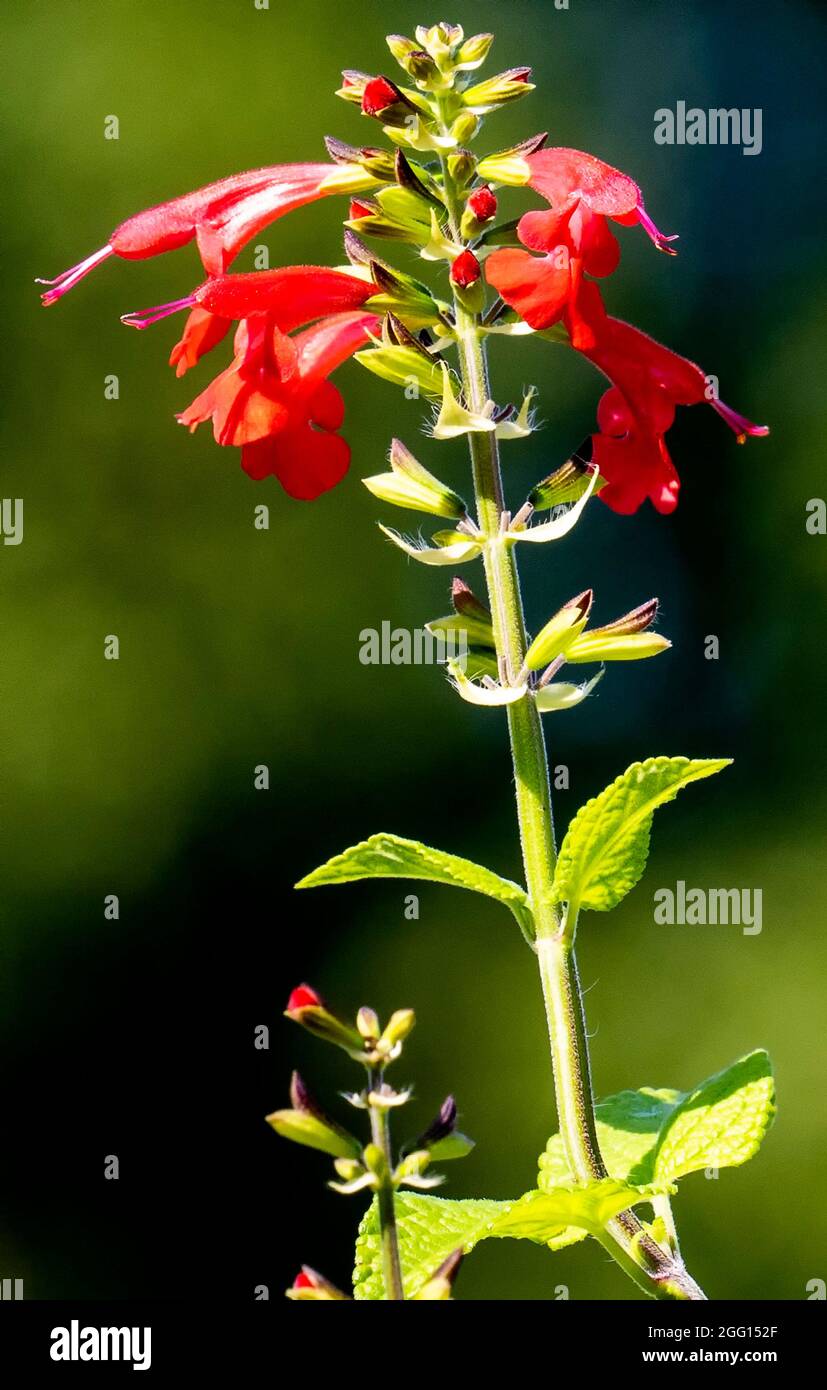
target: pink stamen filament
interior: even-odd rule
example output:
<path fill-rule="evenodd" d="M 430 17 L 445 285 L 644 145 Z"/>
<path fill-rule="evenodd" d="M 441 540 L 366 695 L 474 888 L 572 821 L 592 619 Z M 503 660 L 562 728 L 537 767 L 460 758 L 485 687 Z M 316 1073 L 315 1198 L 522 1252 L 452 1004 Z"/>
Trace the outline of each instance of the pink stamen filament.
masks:
<path fill-rule="evenodd" d="M 184 298 L 166 304 L 128 313 L 120 317 L 121 321 L 128 326 L 143 329 L 168 316 L 185 308 L 191 307 L 196 302 L 193 294 Z"/>
<path fill-rule="evenodd" d="M 107 245 L 94 253 L 52 280 L 41 278 L 36 279 L 36 283 L 50 285 L 55 287 L 41 296 L 43 304 L 47 306 L 55 302 L 90 272 L 94 268 L 113 253 L 112 247 Z"/>
<path fill-rule="evenodd" d="M 678 234 L 666 235 L 660 232 L 646 211 L 641 203 L 637 210 L 640 224 L 658 249 L 670 255 L 678 254 L 668 243 L 678 239 Z"/>
<path fill-rule="evenodd" d="M 769 427 L 764 425 L 756 425 L 718 399 L 712 398 L 709 402 L 713 408 L 725 421 L 738 437 L 739 442 L 744 442 L 745 436 L 761 437 L 770 434 Z"/>

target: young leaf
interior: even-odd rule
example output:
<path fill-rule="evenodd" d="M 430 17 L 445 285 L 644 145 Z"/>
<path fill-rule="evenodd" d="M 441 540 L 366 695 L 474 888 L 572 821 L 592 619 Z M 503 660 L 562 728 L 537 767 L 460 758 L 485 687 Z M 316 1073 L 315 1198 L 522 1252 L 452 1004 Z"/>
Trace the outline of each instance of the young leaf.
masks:
<path fill-rule="evenodd" d="M 683 1175 L 709 1167 L 739 1166 L 755 1154 L 775 1115 L 771 1063 L 766 1051 L 756 1050 L 686 1093 L 666 1088 L 625 1091 L 603 1100 L 596 1105 L 597 1132 L 600 1149 L 609 1174 L 618 1181 L 663 1190 Z M 573 1181 L 560 1133 L 553 1135 L 539 1160 L 538 1187 L 547 1192 Z M 551 1242 L 555 1249 L 583 1238 L 582 1230 L 569 1229 Z"/>
<path fill-rule="evenodd" d="M 684 786 L 718 772 L 730 763 L 730 759 L 696 759 L 659 757 L 633 764 L 608 787 L 579 810 L 570 825 L 562 844 L 552 890 L 554 901 L 566 901 L 581 908 L 606 912 L 616 905 L 641 878 L 646 863 L 652 818 L 655 809 L 673 799 Z"/>
<path fill-rule="evenodd" d="M 299 889 L 380 877 L 420 879 L 434 881 L 482 893 L 501 902 L 510 908 L 525 935 L 533 936 L 533 925 L 526 892 L 518 885 L 473 862 L 427 846 L 419 842 L 385 833 L 378 833 L 361 843 L 346 850 L 306 876 L 295 885 Z"/>
<path fill-rule="evenodd" d="M 756 1050 L 702 1083 L 680 1101 L 666 1122 L 659 1137 L 653 1172 L 654 1182 L 671 1182 L 689 1173 L 711 1167 L 716 1168 L 738 1166 L 749 1160 L 757 1151 L 772 1122 L 775 1112 L 773 1079 L 770 1060 L 765 1050 Z"/>
<path fill-rule="evenodd" d="M 483 1239 L 511 1237 L 548 1245 L 561 1230 L 576 1222 L 583 1234 L 599 1231 L 612 1217 L 638 1202 L 649 1200 L 652 1195 L 609 1178 L 582 1188 L 571 1187 L 549 1192 L 531 1191 L 515 1202 L 479 1199 L 455 1200 L 399 1193 L 394 1200 L 405 1296 L 412 1299 L 429 1279 L 434 1268 L 459 1248 L 467 1254 Z M 375 1201 L 364 1215 L 357 1238 L 354 1277 L 354 1298 L 379 1300 L 385 1297 L 377 1207 Z"/>

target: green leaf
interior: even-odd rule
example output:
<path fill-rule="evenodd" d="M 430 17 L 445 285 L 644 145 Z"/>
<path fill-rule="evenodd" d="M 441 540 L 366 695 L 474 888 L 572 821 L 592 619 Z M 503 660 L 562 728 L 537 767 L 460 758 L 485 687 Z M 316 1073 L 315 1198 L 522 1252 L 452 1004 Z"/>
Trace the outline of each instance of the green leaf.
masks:
<path fill-rule="evenodd" d="M 398 1236 L 405 1295 L 411 1299 L 431 1277 L 435 1269 L 459 1247 L 467 1254 L 483 1239 L 513 1237 L 547 1245 L 560 1230 L 577 1221 L 585 1233 L 596 1233 L 615 1215 L 652 1195 L 609 1178 L 584 1188 L 571 1187 L 549 1192 L 531 1191 L 515 1202 L 482 1199 L 454 1200 L 399 1193 L 395 1199 Z M 361 1221 L 357 1238 L 354 1277 L 354 1298 L 380 1300 L 385 1296 L 377 1206 L 375 1200 Z"/>
<path fill-rule="evenodd" d="M 647 860 L 652 817 L 656 808 L 673 799 L 684 786 L 717 773 L 731 763 L 730 759 L 696 759 L 659 757 L 633 764 L 608 787 L 579 810 L 570 825 L 562 844 L 552 889 L 553 901 L 566 901 L 579 908 L 606 911 L 615 906 L 641 878 Z"/>
<path fill-rule="evenodd" d="M 653 1170 L 654 1181 L 673 1181 L 689 1173 L 703 1169 L 739 1166 L 750 1159 L 757 1151 L 772 1122 L 775 1113 L 773 1076 L 769 1057 L 765 1051 L 757 1050 L 702 1083 L 683 1098 L 672 1113 L 660 1134 Z"/>
<path fill-rule="evenodd" d="M 770 1059 L 764 1050 L 756 1050 L 705 1081 L 690 1092 L 648 1088 L 616 1094 L 596 1104 L 597 1135 L 603 1158 L 611 1178 L 639 1187 L 667 1190 L 680 1177 L 705 1168 L 739 1166 L 755 1154 L 774 1116 L 774 1091 Z M 538 1185 L 542 1192 L 573 1182 L 560 1134 L 551 1137 L 540 1159 Z M 554 1249 L 583 1238 L 582 1231 L 568 1230 L 553 1240 Z"/>
<path fill-rule="evenodd" d="M 299 881 L 295 886 L 300 889 L 381 877 L 429 880 L 479 892 L 495 899 L 509 907 L 525 935 L 533 938 L 533 924 L 526 893 L 520 886 L 471 861 L 427 846 L 419 842 L 385 833 L 379 833 L 334 857 Z"/>

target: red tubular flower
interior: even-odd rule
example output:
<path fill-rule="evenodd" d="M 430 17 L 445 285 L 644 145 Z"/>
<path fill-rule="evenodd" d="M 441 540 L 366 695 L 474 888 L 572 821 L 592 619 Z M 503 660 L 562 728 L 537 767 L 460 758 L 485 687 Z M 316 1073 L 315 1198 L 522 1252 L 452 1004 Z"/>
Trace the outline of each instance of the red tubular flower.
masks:
<path fill-rule="evenodd" d="M 563 319 L 577 348 L 587 348 L 595 343 L 587 322 L 580 313 L 579 301 L 584 272 L 600 278 L 609 274 L 617 267 L 620 253 L 617 241 L 607 224 L 607 217 L 624 225 L 641 224 L 659 249 L 675 255 L 668 243 L 675 238 L 662 235 L 645 211 L 641 191 L 632 179 L 586 153 L 562 148 L 537 151 L 524 159 L 530 170 L 528 183 L 552 204 L 552 211 L 527 212 L 517 225 L 519 239 L 528 250 L 543 253 L 537 257 L 511 247 L 494 252 L 486 263 L 486 278 L 531 327 L 542 330 Z"/>
<path fill-rule="evenodd" d="M 582 307 L 592 330 L 596 344 L 582 352 L 613 384 L 598 403 L 598 434 L 593 436 L 593 461 L 608 484 L 598 494 L 616 513 L 632 514 L 648 496 L 659 513 L 670 513 L 677 505 L 680 482 L 663 438 L 674 420 L 676 406 L 708 402 L 736 433 L 741 444 L 747 436 L 768 435 L 768 427 L 751 423 L 709 393 L 708 379 L 699 366 L 671 351 L 637 329 L 606 314 L 597 286 L 586 284 Z"/>
<path fill-rule="evenodd" d="M 271 315 L 276 326 L 285 332 L 326 314 L 360 306 L 377 291 L 373 282 L 349 273 L 318 266 L 289 266 L 274 270 L 226 275 L 210 278 L 188 296 L 176 301 L 123 315 L 122 321 L 133 327 L 145 328 L 162 318 L 185 308 L 199 307 L 215 317 L 231 320 L 239 320 L 257 314 Z M 187 329 L 194 332 L 188 320 Z"/>
<path fill-rule="evenodd" d="M 345 166 L 327 163 L 296 163 L 262 168 L 231 176 L 130 217 L 116 228 L 105 246 L 51 281 L 39 281 L 52 286 L 41 298 L 46 306 L 55 302 L 103 260 L 114 254 L 125 259 L 144 259 L 181 247 L 196 237 L 204 266 L 209 275 L 220 275 L 253 235 L 287 212 L 332 193 L 354 192 L 371 187 L 376 181 L 358 165 Z"/>
<path fill-rule="evenodd" d="M 479 280 L 481 273 L 480 263 L 470 250 L 464 250 L 454 260 L 451 267 L 450 277 L 453 283 L 462 288 L 468 288 Z"/>
<path fill-rule="evenodd" d="M 253 479 L 276 476 L 289 496 L 311 501 L 340 482 L 349 467 L 350 449 L 336 432 L 343 424 L 344 406 L 340 393 L 327 379 L 332 371 L 364 344 L 379 323 L 375 315 L 351 312 L 329 316 L 291 339 L 282 332 L 274 314 L 257 313 L 242 320 L 235 335 L 235 359 L 177 419 L 191 429 L 211 417 L 215 439 L 221 445 L 242 447 L 242 466 Z"/>

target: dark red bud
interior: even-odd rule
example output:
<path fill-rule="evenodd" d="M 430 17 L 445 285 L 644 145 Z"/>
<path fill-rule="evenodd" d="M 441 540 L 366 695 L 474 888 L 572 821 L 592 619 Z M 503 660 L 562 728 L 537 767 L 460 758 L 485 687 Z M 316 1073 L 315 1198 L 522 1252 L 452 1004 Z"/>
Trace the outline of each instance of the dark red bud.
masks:
<path fill-rule="evenodd" d="M 323 1001 L 316 991 L 307 984 L 303 984 L 293 989 L 289 997 L 285 1012 L 290 1013 L 309 1007 L 323 1007 Z"/>
<path fill-rule="evenodd" d="M 377 116 L 403 99 L 400 91 L 392 82 L 383 77 L 375 77 L 370 80 L 365 87 L 362 98 L 362 112 L 369 116 Z"/>
<path fill-rule="evenodd" d="M 316 1288 L 316 1284 L 308 1275 L 303 1268 L 296 1277 L 292 1287 L 296 1289 Z"/>
<path fill-rule="evenodd" d="M 470 250 L 465 250 L 453 262 L 451 270 L 451 281 L 461 288 L 468 288 L 479 280 L 481 273 L 480 263 Z"/>
<path fill-rule="evenodd" d="M 476 218 L 481 221 L 486 221 L 491 219 L 496 215 L 498 203 L 496 197 L 487 185 L 474 191 L 468 199 L 468 207 Z"/>

